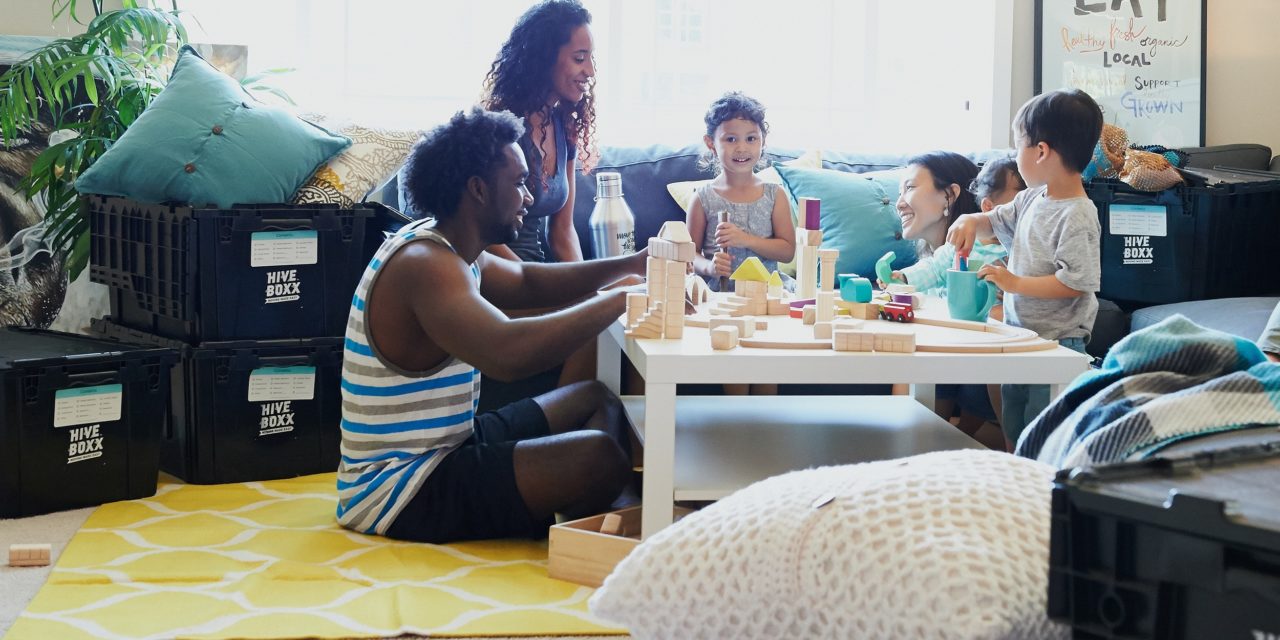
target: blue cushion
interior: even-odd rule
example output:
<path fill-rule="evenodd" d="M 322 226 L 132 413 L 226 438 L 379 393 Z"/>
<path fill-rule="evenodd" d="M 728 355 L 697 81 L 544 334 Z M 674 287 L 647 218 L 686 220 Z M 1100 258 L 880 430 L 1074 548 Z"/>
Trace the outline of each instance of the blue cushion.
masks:
<path fill-rule="evenodd" d="M 213 68 L 189 46 L 183 47 L 166 88 L 126 131 L 76 182 L 78 192 L 121 196 L 148 203 L 175 202 L 226 208 L 238 203 L 284 203 L 321 164 L 350 145 L 350 140 L 301 120 L 282 108 L 268 107 L 254 100 L 236 81 Z"/>
<path fill-rule="evenodd" d="M 896 182 L 891 193 L 888 189 L 889 180 L 868 178 L 858 174 L 825 169 L 810 169 L 775 165 L 783 179 L 794 213 L 797 209 L 797 197 L 820 198 L 821 204 L 822 247 L 838 249 L 837 274 L 854 273 L 873 278 L 875 262 L 888 251 L 894 251 L 897 257 L 892 266 L 897 270 L 916 262 L 915 244 L 902 238 L 901 222 L 895 210 Z"/>

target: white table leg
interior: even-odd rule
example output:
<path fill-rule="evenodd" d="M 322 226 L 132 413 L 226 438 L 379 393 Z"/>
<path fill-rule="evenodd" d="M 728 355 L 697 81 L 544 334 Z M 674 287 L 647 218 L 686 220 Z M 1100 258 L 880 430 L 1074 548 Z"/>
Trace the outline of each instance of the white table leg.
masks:
<path fill-rule="evenodd" d="M 622 351 L 621 347 L 609 333 L 609 329 L 607 328 L 598 336 L 597 355 L 597 378 L 601 382 L 616 395 L 620 394 L 621 363 Z"/>
<path fill-rule="evenodd" d="M 1057 384 L 1049 384 L 1049 399 L 1051 403 L 1065 391 L 1067 384 L 1063 383 Z"/>
<path fill-rule="evenodd" d="M 915 398 L 918 402 L 931 411 L 935 410 L 936 398 L 936 390 L 934 384 L 910 383 L 910 395 Z"/>
<path fill-rule="evenodd" d="M 647 538 L 673 522 L 674 506 L 675 406 L 676 394 L 676 385 L 672 383 L 650 383 L 646 384 L 645 405 L 645 431 L 643 489 L 642 538 Z"/>

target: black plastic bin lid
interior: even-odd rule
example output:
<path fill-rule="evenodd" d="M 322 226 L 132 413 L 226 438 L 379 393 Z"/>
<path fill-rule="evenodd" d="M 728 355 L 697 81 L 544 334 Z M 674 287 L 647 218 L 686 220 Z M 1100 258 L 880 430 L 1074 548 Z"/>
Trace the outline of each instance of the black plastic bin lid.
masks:
<path fill-rule="evenodd" d="M 166 355 L 176 360 L 176 353 L 173 349 L 127 345 L 117 342 L 101 340 L 81 335 L 23 327 L 0 327 L 0 371 L 24 367 L 37 367 L 54 364 L 85 363 L 139 359 Z"/>

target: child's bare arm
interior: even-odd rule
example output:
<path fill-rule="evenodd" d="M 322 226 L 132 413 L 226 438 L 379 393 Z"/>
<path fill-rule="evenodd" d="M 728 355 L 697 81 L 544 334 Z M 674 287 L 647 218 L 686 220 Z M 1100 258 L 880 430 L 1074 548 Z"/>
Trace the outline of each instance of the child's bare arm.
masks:
<path fill-rule="evenodd" d="M 691 199 L 686 218 L 686 225 L 690 234 L 698 249 L 694 256 L 693 267 L 696 274 L 705 277 L 714 277 L 718 275 L 714 261 L 704 256 L 702 252 L 702 246 L 704 241 L 707 222 L 706 212 L 695 192 Z"/>
<path fill-rule="evenodd" d="M 1085 293 L 1064 285 L 1055 275 L 1032 277 L 1017 276 L 1004 267 L 996 265 L 985 265 L 978 272 L 979 277 L 989 280 L 1002 290 L 1006 292 L 1029 297 L 1042 298 L 1068 298 L 1080 296 Z"/>

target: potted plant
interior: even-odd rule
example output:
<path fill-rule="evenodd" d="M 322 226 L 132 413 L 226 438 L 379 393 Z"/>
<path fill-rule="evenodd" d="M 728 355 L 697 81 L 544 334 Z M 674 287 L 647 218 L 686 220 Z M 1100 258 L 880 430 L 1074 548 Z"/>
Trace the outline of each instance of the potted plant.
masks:
<path fill-rule="evenodd" d="M 167 76 L 167 62 L 188 37 L 176 2 L 159 3 L 153 0 L 122 0 L 120 9 L 103 10 L 104 0 L 90 0 L 93 16 L 81 34 L 55 40 L 33 51 L 0 75 L 0 150 L 15 148 L 32 136 L 46 137 L 55 132 L 48 146 L 30 164 L 29 174 L 17 185 L 17 191 L 28 200 L 44 200 L 46 210 L 39 240 L 64 268 L 72 280 L 84 269 L 88 258 L 88 222 L 84 216 L 80 195 L 74 188 L 75 179 L 108 149 L 161 91 Z M 76 0 L 52 0 L 53 20 L 68 17 L 81 24 Z"/>

